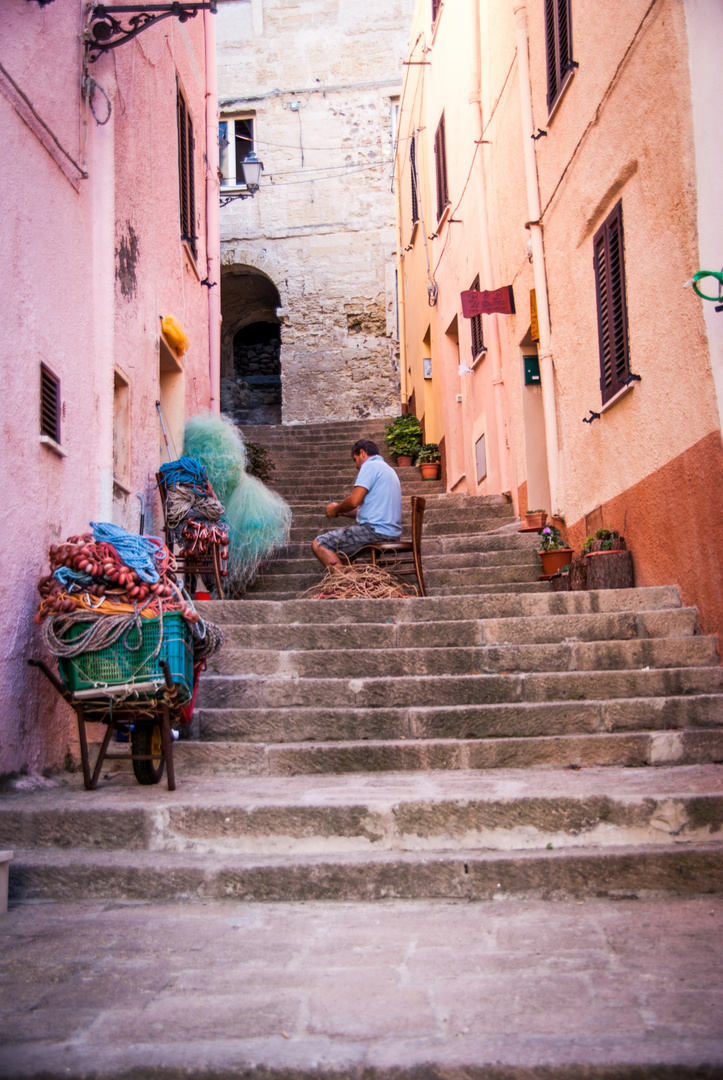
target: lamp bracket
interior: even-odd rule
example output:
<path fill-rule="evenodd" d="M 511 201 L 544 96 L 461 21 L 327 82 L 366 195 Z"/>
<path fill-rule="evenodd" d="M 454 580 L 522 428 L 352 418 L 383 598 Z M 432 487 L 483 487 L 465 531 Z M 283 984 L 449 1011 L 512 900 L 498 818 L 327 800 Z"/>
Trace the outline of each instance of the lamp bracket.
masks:
<path fill-rule="evenodd" d="M 237 192 L 220 197 L 220 206 L 223 207 L 235 200 L 253 198 L 256 189 L 253 190 L 249 189 Z"/>
<path fill-rule="evenodd" d="M 84 33 L 87 62 L 93 63 L 106 53 L 130 40 L 158 22 L 169 17 L 177 17 L 182 23 L 195 16 L 199 10 L 217 11 L 217 0 L 183 0 L 176 2 L 153 4 L 121 4 L 107 5 L 93 2 L 89 9 L 87 25 Z M 122 23 L 115 15 L 130 16 Z"/>

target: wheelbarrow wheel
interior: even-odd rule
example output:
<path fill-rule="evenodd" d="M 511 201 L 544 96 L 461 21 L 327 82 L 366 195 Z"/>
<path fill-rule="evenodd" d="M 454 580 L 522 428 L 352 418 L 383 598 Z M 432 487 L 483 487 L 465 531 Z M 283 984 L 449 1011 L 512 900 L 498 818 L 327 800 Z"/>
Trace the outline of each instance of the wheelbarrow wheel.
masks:
<path fill-rule="evenodd" d="M 153 760 L 133 760 L 133 770 L 136 778 L 140 784 L 151 785 L 159 783 L 163 775 L 165 764 L 160 724 L 134 723 L 131 734 L 131 751 L 133 755 L 152 755 Z"/>

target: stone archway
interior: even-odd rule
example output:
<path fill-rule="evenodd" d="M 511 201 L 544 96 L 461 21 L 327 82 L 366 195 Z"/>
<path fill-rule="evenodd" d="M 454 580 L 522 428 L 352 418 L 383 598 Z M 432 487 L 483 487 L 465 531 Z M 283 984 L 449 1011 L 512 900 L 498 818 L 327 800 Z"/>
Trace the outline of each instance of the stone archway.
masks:
<path fill-rule="evenodd" d="M 254 267 L 246 265 L 231 265 L 223 267 L 221 283 L 222 327 L 221 356 L 221 409 L 241 424 L 275 424 L 281 422 L 282 393 L 280 347 L 280 321 L 276 310 L 282 305 L 278 290 L 269 277 Z"/>

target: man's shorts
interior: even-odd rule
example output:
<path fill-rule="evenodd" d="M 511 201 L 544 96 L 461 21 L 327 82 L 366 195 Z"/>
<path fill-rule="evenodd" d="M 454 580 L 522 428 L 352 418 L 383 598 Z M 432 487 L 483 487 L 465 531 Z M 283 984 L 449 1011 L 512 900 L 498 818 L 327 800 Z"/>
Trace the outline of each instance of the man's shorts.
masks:
<path fill-rule="evenodd" d="M 336 553 L 350 557 L 367 545 L 373 543 L 395 542 L 400 538 L 380 535 L 368 524 L 353 524 L 345 528 L 338 528 L 325 533 L 316 538 L 320 545 Z"/>

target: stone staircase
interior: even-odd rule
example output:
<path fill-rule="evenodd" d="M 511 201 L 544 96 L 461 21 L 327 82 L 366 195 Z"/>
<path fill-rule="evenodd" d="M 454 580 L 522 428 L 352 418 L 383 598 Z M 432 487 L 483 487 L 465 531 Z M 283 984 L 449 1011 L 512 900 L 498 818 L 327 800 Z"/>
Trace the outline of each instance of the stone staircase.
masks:
<path fill-rule="evenodd" d="M 701 635 L 696 610 L 682 607 L 676 586 L 561 594 L 542 581 L 534 536 L 520 533 L 505 499 L 446 496 L 438 483 L 421 482 L 416 469 L 400 469 L 405 500 L 415 491 L 427 495 L 423 548 L 429 597 L 403 600 L 312 601 L 298 598 L 322 573 L 309 551 L 310 539 L 328 525 L 322 505 L 353 487 L 352 442 L 381 432 L 363 423 L 246 430 L 245 435 L 268 447 L 277 464 L 277 488 L 294 506 L 291 543 L 241 601 L 209 602 L 203 612 L 225 628 L 226 644 L 204 675 L 190 736 L 175 744 L 179 789 L 141 788 L 124 772 L 87 794 L 71 776 L 53 790 L 6 796 L 0 804 L 0 847 L 14 847 L 10 892 L 16 903 L 29 900 L 178 903 L 215 901 L 288 904 L 347 901 L 367 921 L 369 902 L 425 902 L 443 918 L 453 900 L 538 904 L 532 942 L 560 917 L 553 899 L 572 917 L 581 903 L 631 899 L 664 906 L 723 890 L 723 791 L 723 676 L 714 638 Z M 426 1050 L 419 1077 L 436 1076 L 451 1047 L 444 1032 Z M 618 1048 L 615 1077 L 652 1074 L 634 1071 L 637 1051 Z M 332 1060 L 310 1045 L 302 1075 L 321 1075 Z M 389 1049 L 388 1069 L 410 1065 L 410 1042 Z M 671 1041 L 648 1046 L 654 1066 L 671 1061 Z M 690 1062 L 710 1061 L 691 1034 Z M 555 1075 L 566 1054 L 557 1050 L 544 1060 Z M 361 1019 L 376 1008 L 359 988 Z M 593 1058 L 584 1051 L 579 1076 L 606 1075 L 586 1071 Z M 277 1048 L 252 1060 L 268 1069 Z M 491 1070 L 490 1077 L 538 1075 Z"/>

